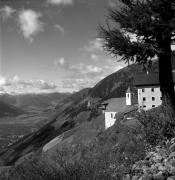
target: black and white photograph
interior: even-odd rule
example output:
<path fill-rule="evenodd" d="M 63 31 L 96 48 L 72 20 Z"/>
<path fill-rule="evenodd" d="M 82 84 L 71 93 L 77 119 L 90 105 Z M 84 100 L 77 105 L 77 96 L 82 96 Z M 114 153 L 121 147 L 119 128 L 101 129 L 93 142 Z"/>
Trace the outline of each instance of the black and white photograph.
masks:
<path fill-rule="evenodd" d="M 0 180 L 175 180 L 175 0 L 0 0 Z"/>

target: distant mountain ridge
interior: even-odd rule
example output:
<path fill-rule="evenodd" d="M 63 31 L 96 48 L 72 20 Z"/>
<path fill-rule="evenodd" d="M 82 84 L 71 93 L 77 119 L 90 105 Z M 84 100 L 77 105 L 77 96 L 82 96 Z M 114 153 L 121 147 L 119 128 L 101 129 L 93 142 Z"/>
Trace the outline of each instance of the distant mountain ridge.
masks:
<path fill-rule="evenodd" d="M 70 95 L 69 93 L 50 93 L 44 94 L 45 93 L 41 94 L 24 94 L 16 95 L 4 94 L 0 95 L 0 100 L 1 100 L 11 105 L 24 109 L 44 109 L 49 107 L 50 106 L 56 106 L 57 103 Z"/>

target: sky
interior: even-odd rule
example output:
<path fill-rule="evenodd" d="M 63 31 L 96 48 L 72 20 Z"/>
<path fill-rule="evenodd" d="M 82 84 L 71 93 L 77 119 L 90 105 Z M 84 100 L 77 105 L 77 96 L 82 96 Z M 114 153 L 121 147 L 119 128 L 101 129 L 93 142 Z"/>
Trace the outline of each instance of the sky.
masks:
<path fill-rule="evenodd" d="M 102 41 L 99 37 L 98 32 L 98 28 L 100 24 L 104 24 L 107 13 L 107 7 L 114 6 L 114 0 L 30 0 L 1 0 L 0 3 L 0 93 L 26 93 L 59 92 L 73 92 L 88 87 L 92 87 L 102 79 L 108 75 L 120 69 L 126 65 L 122 62 L 118 62 L 106 52 L 102 49 Z"/>

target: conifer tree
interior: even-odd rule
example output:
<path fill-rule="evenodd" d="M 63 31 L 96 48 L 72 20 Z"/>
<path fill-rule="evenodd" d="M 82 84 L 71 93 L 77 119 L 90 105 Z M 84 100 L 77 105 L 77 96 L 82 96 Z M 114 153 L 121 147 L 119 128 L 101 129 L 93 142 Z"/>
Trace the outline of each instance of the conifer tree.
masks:
<path fill-rule="evenodd" d="M 175 96 L 173 80 L 172 69 L 172 64 L 171 60 L 172 54 L 171 45 L 175 38 L 175 0 L 118 0 L 121 4 L 121 8 L 118 8 L 117 3 L 115 7 L 109 9 L 106 25 L 100 26 L 100 30 L 99 32 L 100 36 L 104 41 L 104 46 L 105 50 L 116 56 L 121 56 L 123 61 L 131 61 L 135 63 L 140 63 L 145 65 L 150 65 L 152 58 L 158 56 L 160 89 L 162 93 L 163 99 L 163 104 L 169 104 L 175 112 Z M 136 37 L 134 42 L 132 38 L 133 34 Z"/>

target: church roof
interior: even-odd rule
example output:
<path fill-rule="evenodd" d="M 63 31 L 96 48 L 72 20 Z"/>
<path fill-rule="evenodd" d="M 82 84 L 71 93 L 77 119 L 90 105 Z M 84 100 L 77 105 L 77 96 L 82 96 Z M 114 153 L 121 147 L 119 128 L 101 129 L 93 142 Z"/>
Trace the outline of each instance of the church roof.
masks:
<path fill-rule="evenodd" d="M 136 87 L 145 86 L 159 86 L 159 73 L 155 72 L 157 73 L 142 74 L 138 75 L 134 77 L 134 84 Z M 175 73 L 173 73 L 173 80 L 175 84 Z"/>
<path fill-rule="evenodd" d="M 109 99 L 106 101 L 104 102 L 109 104 L 107 106 L 105 112 L 121 112 L 125 110 L 127 106 L 126 105 L 126 101 L 125 97 L 121 97 L 123 98 L 113 98 Z"/>

